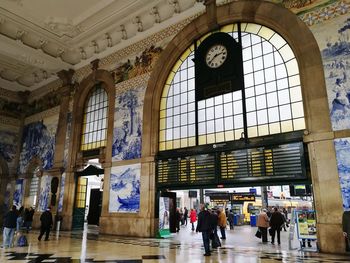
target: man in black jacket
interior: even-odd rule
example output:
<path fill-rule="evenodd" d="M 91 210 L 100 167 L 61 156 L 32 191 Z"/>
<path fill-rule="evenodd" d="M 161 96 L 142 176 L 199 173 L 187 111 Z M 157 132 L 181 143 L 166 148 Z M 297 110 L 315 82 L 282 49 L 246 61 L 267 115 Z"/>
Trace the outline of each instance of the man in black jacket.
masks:
<path fill-rule="evenodd" d="M 6 248 L 12 247 L 14 235 L 15 233 L 17 223 L 17 219 L 18 215 L 17 214 L 17 210 L 16 206 L 12 206 L 12 210 L 7 213 L 4 218 L 4 222 L 3 239 L 3 247 Z"/>
<path fill-rule="evenodd" d="M 41 215 L 40 219 L 41 223 L 40 236 L 39 234 L 38 240 L 40 241 L 45 232 L 46 233 L 45 240 L 46 241 L 50 240 L 49 239 L 49 235 L 51 227 L 52 227 L 53 221 L 50 207 L 48 207 L 45 212 Z"/>
<path fill-rule="evenodd" d="M 202 237 L 205 250 L 205 252 L 204 256 L 210 256 L 210 246 L 209 248 L 210 243 L 209 238 L 211 230 L 212 232 L 211 223 L 211 216 L 209 212 L 209 211 L 206 210 L 204 204 L 201 204 L 200 207 L 200 212 L 198 215 L 198 221 L 197 225 L 196 232 L 200 232 L 202 233 Z"/>
<path fill-rule="evenodd" d="M 271 236 L 272 240 L 271 243 L 274 244 L 275 237 L 276 231 L 277 233 L 277 239 L 279 246 L 280 244 L 280 233 L 282 226 L 284 223 L 284 218 L 282 214 L 278 211 L 277 207 L 274 207 L 274 210 L 272 214 L 271 213 L 270 224 L 272 230 L 272 234 Z"/>

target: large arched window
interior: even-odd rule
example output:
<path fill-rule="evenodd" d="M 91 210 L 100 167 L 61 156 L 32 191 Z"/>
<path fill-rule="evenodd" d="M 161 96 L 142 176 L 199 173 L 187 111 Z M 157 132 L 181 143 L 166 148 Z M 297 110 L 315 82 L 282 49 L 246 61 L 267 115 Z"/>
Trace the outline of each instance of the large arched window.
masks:
<path fill-rule="evenodd" d="M 88 150 L 95 149 L 101 147 L 106 146 L 107 139 L 107 124 L 108 102 L 108 97 L 106 92 L 101 86 L 101 84 L 96 84 L 92 90 L 85 105 L 84 112 L 83 125 L 81 141 L 81 150 Z"/>
<path fill-rule="evenodd" d="M 243 136 L 250 138 L 305 129 L 305 125 L 298 64 L 294 54 L 287 42 L 279 34 L 264 26 L 252 23 L 238 23 L 222 27 L 219 31 L 228 33 L 238 42 L 242 45 L 243 68 L 244 74 L 244 94 L 240 90 L 196 102 L 195 94 L 194 53 L 194 44 L 185 51 L 173 68 L 167 80 L 162 94 L 160 108 L 159 151 L 236 140 Z M 197 47 L 211 32 L 197 41 Z M 238 34 L 238 27 L 240 27 L 241 34 Z M 242 110 L 245 103 L 246 111 Z"/>

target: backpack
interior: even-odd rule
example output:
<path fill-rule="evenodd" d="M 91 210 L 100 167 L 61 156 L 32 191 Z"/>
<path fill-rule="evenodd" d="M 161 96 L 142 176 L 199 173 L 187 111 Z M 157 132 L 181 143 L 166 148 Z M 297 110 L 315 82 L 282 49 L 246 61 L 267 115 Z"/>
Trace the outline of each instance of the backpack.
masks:
<path fill-rule="evenodd" d="M 21 235 L 18 239 L 17 244 L 19 247 L 23 247 L 28 246 L 28 244 L 27 239 L 25 235 Z"/>

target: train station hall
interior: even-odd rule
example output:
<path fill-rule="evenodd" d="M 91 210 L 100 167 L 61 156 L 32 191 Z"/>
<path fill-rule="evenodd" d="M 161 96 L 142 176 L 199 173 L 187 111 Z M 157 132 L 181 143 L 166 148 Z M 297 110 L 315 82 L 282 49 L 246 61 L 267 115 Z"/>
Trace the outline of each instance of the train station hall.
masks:
<path fill-rule="evenodd" d="M 29 0 L 0 0 L 0 227 L 0 263 L 69 263 L 74 262 L 101 263 L 202 262 L 225 263 L 315 262 L 332 263 L 350 262 L 350 78 L 350 0 Z"/>

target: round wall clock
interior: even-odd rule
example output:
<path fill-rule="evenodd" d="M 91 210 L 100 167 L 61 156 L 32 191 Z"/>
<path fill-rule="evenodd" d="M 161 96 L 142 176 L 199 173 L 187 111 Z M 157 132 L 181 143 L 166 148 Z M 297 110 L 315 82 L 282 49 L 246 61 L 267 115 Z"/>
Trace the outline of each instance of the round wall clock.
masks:
<path fill-rule="evenodd" d="M 221 66 L 225 61 L 227 57 L 227 50 L 225 46 L 220 44 L 216 44 L 212 46 L 211 46 L 207 52 L 205 58 L 206 63 L 208 67 L 213 68 L 217 68 Z"/>

